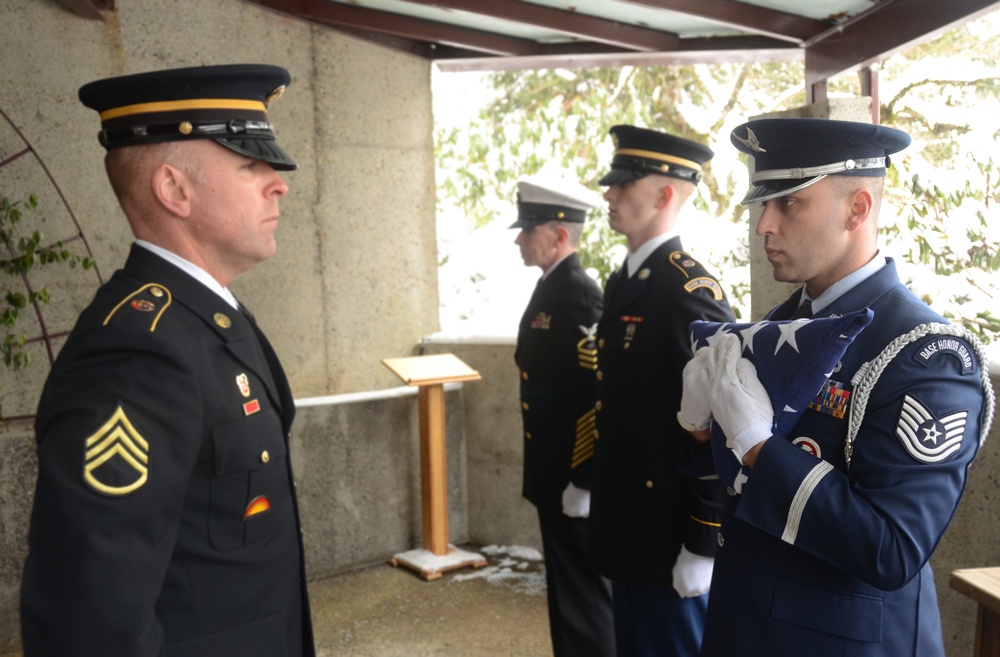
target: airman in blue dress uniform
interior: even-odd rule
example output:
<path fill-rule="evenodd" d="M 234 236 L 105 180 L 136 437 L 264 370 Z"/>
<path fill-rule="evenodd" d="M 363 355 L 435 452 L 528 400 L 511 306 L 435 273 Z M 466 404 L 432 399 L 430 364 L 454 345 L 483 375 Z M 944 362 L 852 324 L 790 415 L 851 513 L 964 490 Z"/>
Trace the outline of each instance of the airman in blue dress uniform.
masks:
<path fill-rule="evenodd" d="M 267 107 L 291 81 L 287 70 L 269 65 L 230 65 L 160 71 L 92 82 L 79 90 L 82 103 L 100 112 L 108 175 L 137 239 L 123 268 L 99 289 L 64 345 L 45 384 L 36 419 L 39 468 L 21 596 L 22 637 L 25 657 L 172 657 L 217 656 L 313 657 L 314 653 L 299 517 L 288 451 L 288 437 L 295 410 L 290 387 L 275 352 L 254 321 L 227 288 L 234 278 L 274 253 L 279 200 L 289 189 L 277 172 L 296 168 L 275 142 Z"/>
<path fill-rule="evenodd" d="M 877 249 L 877 218 L 889 157 L 909 145 L 910 137 L 899 130 L 861 123 L 815 119 L 761 119 L 740 126 L 731 133 L 735 147 L 754 158 L 755 170 L 745 203 L 764 203 L 757 229 L 777 280 L 804 284 L 767 319 L 835 316 L 870 307 L 874 320 L 854 339 L 816 398 L 785 438 L 773 438 L 771 404 L 736 339 L 716 342 L 709 376 L 710 416 L 720 425 L 725 443 L 749 469 L 740 493 L 730 489 L 720 534 L 702 654 L 706 657 L 755 656 L 944 657 L 934 579 L 928 561 L 948 526 L 966 486 L 968 470 L 990 426 L 994 402 L 985 359 L 976 337 L 941 317 L 901 284 L 893 262 Z"/>

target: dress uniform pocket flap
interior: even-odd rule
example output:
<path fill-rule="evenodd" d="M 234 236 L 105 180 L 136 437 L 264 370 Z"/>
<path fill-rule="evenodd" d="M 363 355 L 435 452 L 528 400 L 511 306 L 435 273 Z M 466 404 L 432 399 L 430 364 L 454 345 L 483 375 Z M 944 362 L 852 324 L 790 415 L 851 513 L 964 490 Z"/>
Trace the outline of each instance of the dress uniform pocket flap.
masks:
<path fill-rule="evenodd" d="M 215 474 L 220 477 L 228 474 L 258 470 L 274 458 L 282 457 L 287 453 L 280 419 L 271 408 L 262 412 L 234 423 L 212 428 L 212 434 L 215 462 Z"/>
<path fill-rule="evenodd" d="M 883 599 L 876 597 L 807 586 L 779 579 L 776 583 L 771 615 L 774 619 L 808 629 L 856 641 L 879 643 L 882 638 L 883 610 Z"/>

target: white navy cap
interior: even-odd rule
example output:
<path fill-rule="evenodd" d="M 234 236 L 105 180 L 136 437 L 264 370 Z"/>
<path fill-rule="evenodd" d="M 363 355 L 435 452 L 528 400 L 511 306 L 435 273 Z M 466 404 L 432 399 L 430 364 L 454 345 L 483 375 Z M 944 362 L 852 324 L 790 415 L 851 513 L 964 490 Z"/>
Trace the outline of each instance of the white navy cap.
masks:
<path fill-rule="evenodd" d="M 582 223 L 586 220 L 588 211 L 602 205 L 600 197 L 582 185 L 565 181 L 530 179 L 523 179 L 517 182 L 518 194 L 518 218 L 509 228 L 523 228 L 536 226 L 552 221 L 560 221 Z"/>

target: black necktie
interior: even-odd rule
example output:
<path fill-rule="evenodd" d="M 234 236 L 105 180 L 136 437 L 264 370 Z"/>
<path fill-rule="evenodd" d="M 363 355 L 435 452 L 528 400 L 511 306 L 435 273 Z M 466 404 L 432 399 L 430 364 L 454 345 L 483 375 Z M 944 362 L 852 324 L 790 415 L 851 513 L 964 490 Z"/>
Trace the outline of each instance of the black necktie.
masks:
<path fill-rule="evenodd" d="M 812 302 L 807 300 L 801 303 L 791 317 L 791 319 L 811 318 L 813 314 L 812 309 Z"/>

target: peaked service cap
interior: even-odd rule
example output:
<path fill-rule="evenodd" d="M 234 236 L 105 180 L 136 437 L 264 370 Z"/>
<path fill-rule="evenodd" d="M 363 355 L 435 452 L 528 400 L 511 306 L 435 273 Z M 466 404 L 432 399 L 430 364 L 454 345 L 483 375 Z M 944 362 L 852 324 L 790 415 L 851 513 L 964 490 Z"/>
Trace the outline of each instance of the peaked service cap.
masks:
<path fill-rule="evenodd" d="M 598 184 L 605 186 L 631 181 L 655 174 L 673 177 L 697 183 L 701 180 L 703 164 L 713 157 L 713 151 L 703 144 L 663 132 L 627 125 L 615 125 L 609 131 L 616 149 L 611 165 L 611 171 L 601 178 Z"/>
<path fill-rule="evenodd" d="M 740 204 L 763 201 L 783 196 L 813 184 L 829 175 L 884 177 L 890 164 L 889 155 L 905 149 L 911 142 L 910 135 L 898 129 L 860 122 L 805 118 L 772 118 L 751 121 L 736 128 L 731 134 L 731 140 L 736 149 L 754 157 L 755 171 L 751 176 L 751 188 Z"/>
<path fill-rule="evenodd" d="M 585 222 L 588 210 L 601 206 L 601 200 L 597 195 L 582 185 L 565 181 L 545 181 L 538 179 L 522 179 L 517 182 L 518 194 L 518 219 L 508 228 L 525 228 L 537 226 L 552 221 L 561 221 L 577 223 Z"/>
<path fill-rule="evenodd" d="M 278 170 L 295 170 L 297 164 L 277 146 L 273 127 L 268 118 L 268 108 L 284 91 L 290 83 L 290 73 L 281 67 L 257 64 L 236 64 L 172 69 L 104 79 L 88 83 L 79 89 L 79 98 L 83 104 L 99 113 L 101 121 L 100 142 L 107 150 L 136 145 L 196 139 L 210 139 L 243 156 L 266 162 Z"/>

